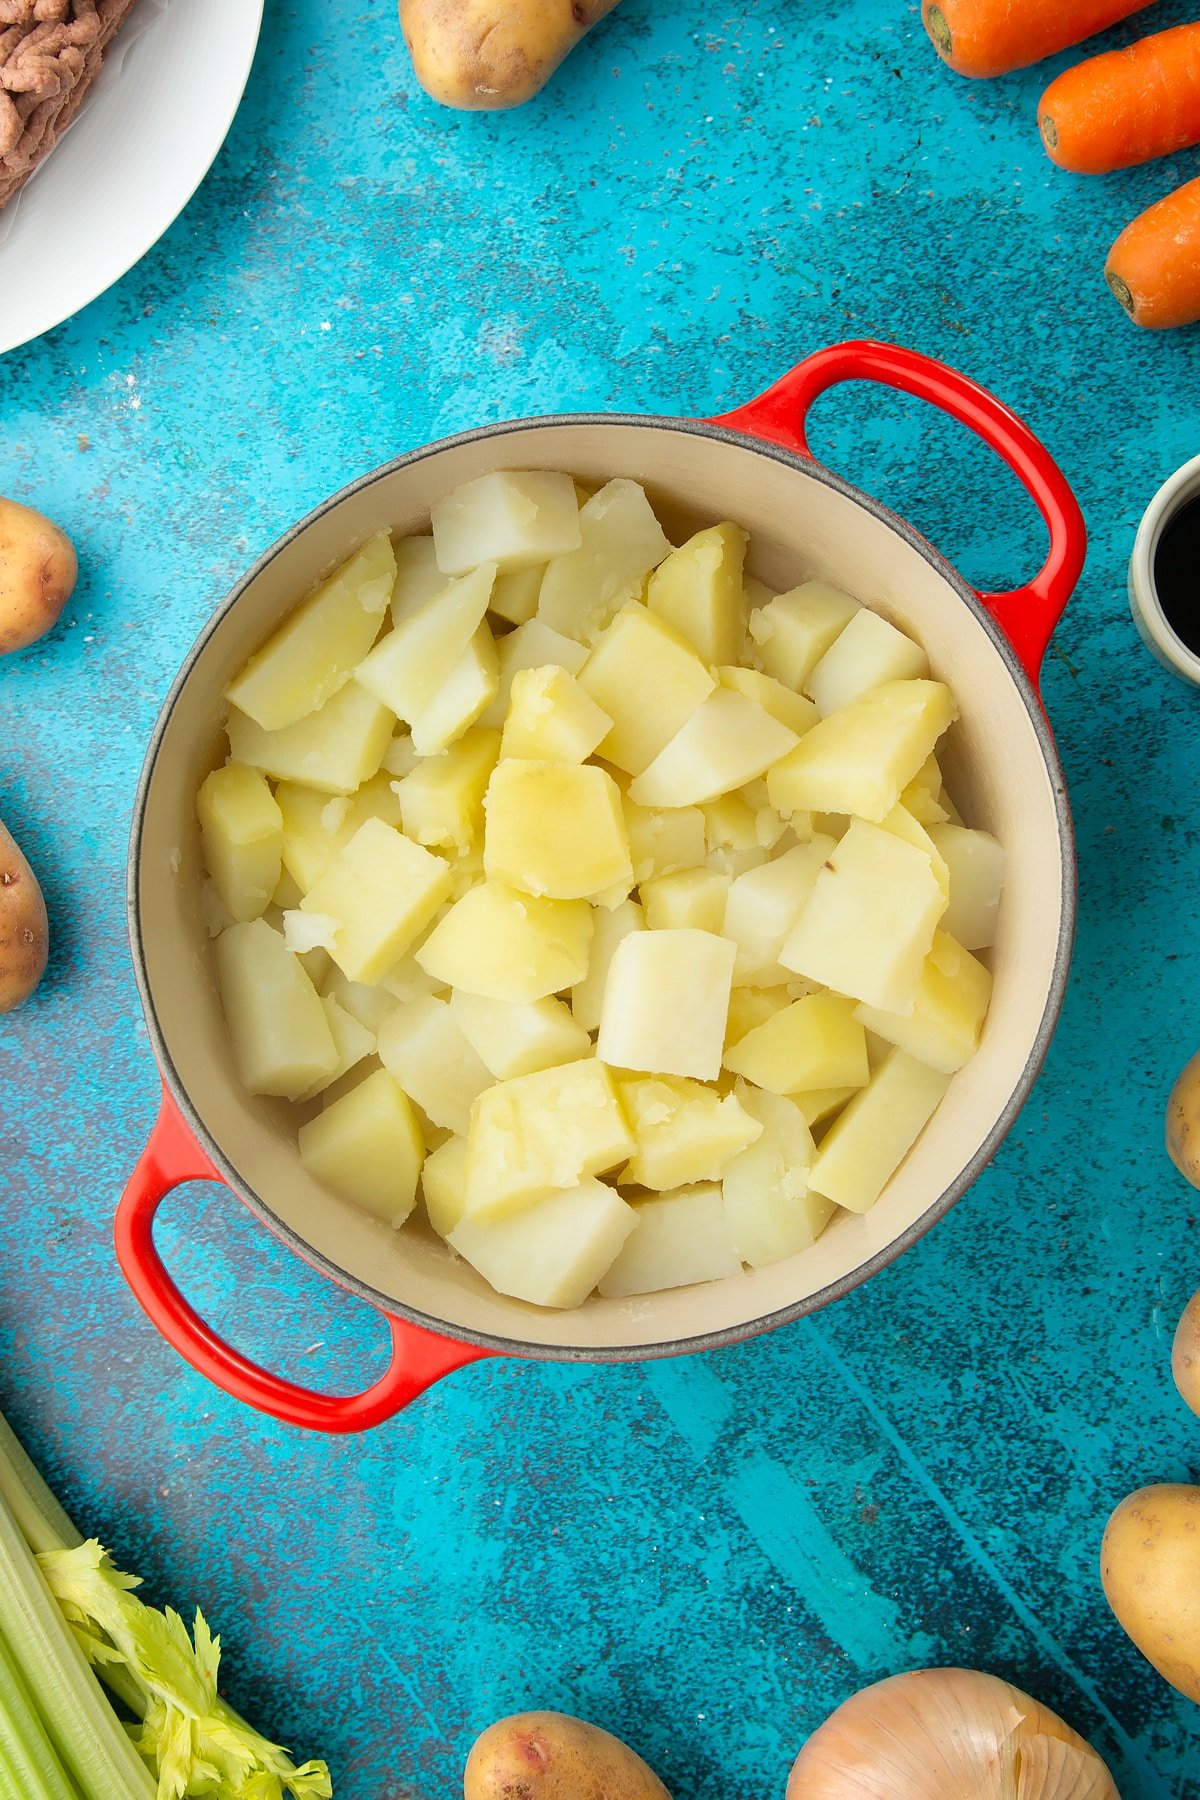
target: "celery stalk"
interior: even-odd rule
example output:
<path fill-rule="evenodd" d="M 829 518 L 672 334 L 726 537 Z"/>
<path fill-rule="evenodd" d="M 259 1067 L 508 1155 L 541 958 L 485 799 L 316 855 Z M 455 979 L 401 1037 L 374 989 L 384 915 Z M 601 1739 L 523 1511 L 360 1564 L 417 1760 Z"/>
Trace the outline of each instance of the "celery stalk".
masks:
<path fill-rule="evenodd" d="M 49 1739 L 5 1639 L 0 1634 L 0 1748 L 25 1800 L 78 1800 L 78 1790 L 69 1780 Z"/>
<path fill-rule="evenodd" d="M 72 1547 L 82 1541 L 82 1536 L 47 1485 L 6 1420 L 0 1412 L 0 1498 L 5 1501 L 28 1544 L 35 1553 Z"/>

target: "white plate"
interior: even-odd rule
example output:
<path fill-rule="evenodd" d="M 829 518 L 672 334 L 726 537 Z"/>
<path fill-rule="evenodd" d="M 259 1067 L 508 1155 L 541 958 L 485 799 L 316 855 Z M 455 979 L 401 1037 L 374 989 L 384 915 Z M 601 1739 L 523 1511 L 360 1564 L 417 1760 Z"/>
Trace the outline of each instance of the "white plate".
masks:
<path fill-rule="evenodd" d="M 203 178 L 224 141 L 245 88 L 261 26 L 264 0 L 168 0 L 166 10 L 134 42 L 116 79 L 99 90 L 20 197 L 16 221 L 0 248 L 0 355 L 65 320 L 102 293 L 147 252 L 180 213 Z"/>

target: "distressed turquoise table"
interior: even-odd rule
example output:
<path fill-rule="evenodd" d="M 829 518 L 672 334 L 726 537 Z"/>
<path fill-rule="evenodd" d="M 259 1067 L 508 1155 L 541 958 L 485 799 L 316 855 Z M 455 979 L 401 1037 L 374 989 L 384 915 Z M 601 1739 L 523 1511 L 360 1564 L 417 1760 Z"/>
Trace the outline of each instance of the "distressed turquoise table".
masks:
<path fill-rule="evenodd" d="M 1033 120 L 1039 73 L 974 87 L 943 70 L 900 0 L 681 9 L 628 0 L 532 105 L 510 117 L 456 117 L 417 92 L 386 0 L 273 2 L 245 105 L 209 180 L 165 240 L 109 296 L 0 366 L 0 487 L 61 519 L 82 549 L 78 596 L 52 639 L 0 669 L 0 810 L 41 872 L 55 927 L 54 961 L 36 1001 L 0 1025 L 0 1400 L 74 1512 L 166 1601 L 203 1604 L 224 1638 L 230 1697 L 297 1750 L 328 1755 L 342 1800 L 452 1796 L 471 1736 L 497 1714 L 535 1704 L 572 1709 L 618 1729 L 654 1759 L 680 1800 L 776 1800 L 803 1736 L 859 1684 L 917 1663 L 965 1662 L 1001 1671 L 1058 1707 L 1110 1757 L 1125 1800 L 1194 1794 L 1197 1712 L 1158 1681 L 1110 1620 L 1096 1578 L 1098 1540 L 1111 1505 L 1137 1484 L 1198 1473 L 1200 1430 L 1169 1384 L 1169 1333 L 1200 1272 L 1194 1200 L 1161 1152 L 1162 1101 L 1176 1069 L 1200 1041 L 1199 698 L 1151 662 L 1126 615 L 1123 572 L 1137 516 L 1159 480 L 1200 447 L 1195 335 L 1138 336 L 1102 289 L 1102 255 L 1123 222 L 1191 163 L 1090 183 L 1059 173 L 1040 156 Z M 109 1247 L 113 1204 L 154 1117 L 157 1087 L 127 960 L 122 893 L 128 814 L 147 735 L 179 660 L 226 587 L 278 533 L 330 491 L 401 450 L 478 422 L 555 409 L 724 410 L 826 341 L 868 333 L 949 358 L 993 387 L 1044 435 L 1077 486 L 1092 534 L 1088 571 L 1050 656 L 1045 687 L 1077 810 L 1082 886 L 1079 947 L 1063 1024 L 1034 1097 L 994 1165 L 943 1225 L 887 1273 L 814 1320 L 736 1350 L 675 1364 L 588 1369 L 489 1363 L 457 1374 L 384 1429 L 348 1442 L 302 1436 L 229 1404 L 162 1345 L 122 1285 Z M 846 388 L 820 403 L 813 438 L 826 459 L 914 520 L 980 585 L 1011 585 L 1041 558 L 1040 527 L 1014 481 L 962 432 L 911 402 Z M 160 1237 L 195 1302 L 254 1355 L 329 1387 L 359 1385 L 383 1357 L 379 1321 L 278 1249 L 224 1191 L 193 1188 L 170 1203 Z"/>

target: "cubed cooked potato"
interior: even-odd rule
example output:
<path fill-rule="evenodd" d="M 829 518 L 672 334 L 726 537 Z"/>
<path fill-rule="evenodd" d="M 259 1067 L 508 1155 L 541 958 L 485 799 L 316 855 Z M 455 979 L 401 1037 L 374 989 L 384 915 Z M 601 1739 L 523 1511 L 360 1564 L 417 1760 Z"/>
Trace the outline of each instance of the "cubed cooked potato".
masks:
<path fill-rule="evenodd" d="M 452 996 L 451 1007 L 457 1025 L 494 1078 L 506 1080 L 586 1057 L 592 1049 L 588 1033 L 562 1001 L 551 996 L 530 1002 L 505 1001 L 459 991 Z"/>
<path fill-rule="evenodd" d="M 499 756 L 500 738 L 497 732 L 473 726 L 441 755 L 420 758 L 411 772 L 396 782 L 395 790 L 405 835 L 422 845 L 465 855 L 482 836 L 484 793 Z"/>
<path fill-rule="evenodd" d="M 701 807 L 705 821 L 705 840 L 708 850 L 723 848 L 739 850 L 760 846 L 756 811 L 742 792 L 733 791 L 705 803 Z"/>
<path fill-rule="evenodd" d="M 810 1130 L 839 1113 L 845 1105 L 861 1089 L 855 1088 L 838 1088 L 836 1089 L 814 1090 L 789 1096 L 802 1112 Z"/>
<path fill-rule="evenodd" d="M 757 989 L 735 985 L 731 990 L 725 1041 L 726 1050 L 738 1043 L 751 1031 L 788 1006 L 792 998 L 784 988 Z"/>
<path fill-rule="evenodd" d="M 506 758 L 582 763 L 589 758 L 613 725 L 610 718 L 583 689 L 569 671 L 553 664 L 516 672 L 513 679 L 508 713 L 502 734 L 501 755 Z"/>
<path fill-rule="evenodd" d="M 945 897 L 927 855 L 890 833 L 856 818 L 824 863 L 808 900 L 780 952 L 780 962 L 803 977 L 882 1010 L 901 1013 L 911 1010 L 938 923 L 945 909 Z M 835 1086 L 843 1083 L 832 1081 L 815 1085 Z"/>
<path fill-rule="evenodd" d="M 348 682 L 380 633 L 396 579 L 396 561 L 389 535 L 381 531 L 301 604 L 245 666 L 227 690 L 227 698 L 266 732 L 277 732 L 315 712 Z"/>
<path fill-rule="evenodd" d="M 651 929 L 696 929 L 721 934 L 730 885 L 729 878 L 719 871 L 704 866 L 685 870 L 643 882 L 640 891 L 647 925 Z"/>
<path fill-rule="evenodd" d="M 630 798 L 637 804 L 653 807 L 687 807 L 711 800 L 754 779 L 797 747 L 796 734 L 743 695 L 731 689 L 717 688 L 694 712 L 654 760 L 630 785 Z"/>
<path fill-rule="evenodd" d="M 467 1134 L 474 1100 L 492 1083 L 492 1075 L 462 1031 L 449 1001 L 427 994 L 395 1007 L 379 1028 L 377 1048 L 381 1062 L 404 1091 L 434 1124 L 460 1135 Z"/>
<path fill-rule="evenodd" d="M 338 1054 L 321 1001 L 299 960 L 286 948 L 282 935 L 262 919 L 230 925 L 215 942 L 215 961 L 219 990 L 239 1080 L 249 1093 L 296 1099 L 337 1067 Z"/>
<path fill-rule="evenodd" d="M 391 601 L 392 622 L 397 625 L 419 610 L 449 585 L 448 577 L 438 568 L 433 538 L 428 534 L 401 539 L 394 546 L 396 565 L 396 578 Z"/>
<path fill-rule="evenodd" d="M 446 676 L 436 695 L 411 721 L 412 743 L 422 757 L 438 754 L 456 741 L 486 710 L 498 691 L 498 662 L 495 645 L 485 622 L 479 626 L 461 656 Z"/>
<path fill-rule="evenodd" d="M 622 882 L 627 893 L 633 875 L 619 789 L 607 772 L 597 766 L 543 761 L 501 760 L 491 777 L 485 798 L 484 866 L 489 879 L 511 885 L 533 895 L 563 900 L 591 898 Z"/>
<path fill-rule="evenodd" d="M 891 681 L 928 677 L 929 663 L 923 648 L 881 616 L 865 607 L 854 614 L 808 676 L 805 687 L 822 716 L 827 716 L 863 697 L 873 689 Z"/>
<path fill-rule="evenodd" d="M 503 1000 L 530 1002 L 581 983 L 588 972 L 588 953 L 593 927 L 592 909 L 585 900 L 559 901 L 537 897 L 489 879 L 465 893 L 436 925 L 415 955 L 420 966 L 450 987 Z"/>
<path fill-rule="evenodd" d="M 724 1055 L 725 1066 L 772 1093 L 784 1095 L 820 1088 L 865 1086 L 870 1074 L 864 1028 L 855 1016 L 854 1001 L 822 991 L 800 998 L 749 1032 Z"/>
<path fill-rule="evenodd" d="M 733 981 L 742 986 L 770 986 L 786 984 L 791 975 L 778 960 L 783 945 L 812 892 L 819 874 L 835 846 L 833 839 L 816 836 L 809 842 L 795 847 L 737 877 L 729 887 L 720 931 L 737 946 Z"/>
<path fill-rule="evenodd" d="M 854 1096 L 830 1126 L 815 1157 L 809 1175 L 809 1188 L 850 1211 L 862 1213 L 870 1210 L 920 1134 L 948 1088 L 951 1076 L 927 1068 L 896 1048 L 875 1071 L 868 1086 Z"/>
<path fill-rule="evenodd" d="M 716 686 L 714 677 L 694 647 L 668 622 L 637 603 L 624 606 L 598 636 L 579 676 L 581 686 L 612 720 L 611 729 L 599 747 L 604 760 L 633 775 L 640 775 Z"/>
<path fill-rule="evenodd" d="M 572 985 L 571 993 L 571 1009 L 576 1022 L 589 1033 L 598 1029 L 609 968 L 617 947 L 624 937 L 646 928 L 643 907 L 637 902 L 628 899 L 613 909 L 599 907 L 593 910 L 594 927 L 587 973 L 583 980 Z"/>
<path fill-rule="evenodd" d="M 440 1237 L 447 1238 L 462 1220 L 465 1204 L 467 1143 L 464 1137 L 452 1136 L 426 1155 L 421 1172 L 421 1190 L 430 1224 Z"/>
<path fill-rule="evenodd" d="M 280 878 L 284 823 L 278 805 L 263 774 L 242 764 L 231 763 L 211 772 L 202 784 L 197 799 L 204 859 L 225 908 L 234 920 L 247 921 L 260 917 L 272 899 Z"/>
<path fill-rule="evenodd" d="M 249 765 L 278 780 L 300 783 L 336 795 L 349 795 L 378 772 L 393 733 L 396 717 L 352 679 L 316 712 L 278 731 L 266 731 L 235 708 L 231 709 L 226 727 L 233 761 Z"/>
<path fill-rule="evenodd" d="M 397 717 L 410 724 L 436 702 L 448 678 L 460 662 L 484 620 L 495 575 L 495 566 L 487 563 L 448 585 L 386 635 L 358 666 L 354 679 Z"/>
<path fill-rule="evenodd" d="M 622 795 L 622 807 L 630 849 L 634 883 L 639 883 L 703 864 L 706 858 L 705 815 L 698 807 L 650 808 L 637 806 L 625 791 Z"/>
<path fill-rule="evenodd" d="M 297 1098 L 305 1102 L 332 1087 L 367 1057 L 374 1054 L 376 1043 L 375 1035 L 331 995 L 322 995 L 320 998 L 337 1054 L 337 1060 L 333 1068 L 319 1079 L 304 1093 Z"/>
<path fill-rule="evenodd" d="M 620 1097 L 636 1140 L 636 1150 L 617 1181 L 663 1191 L 700 1181 L 718 1179 L 734 1158 L 761 1134 L 761 1125 L 732 1094 L 724 1095 L 699 1081 L 660 1077 L 623 1077 L 619 1082 Z"/>
<path fill-rule="evenodd" d="M 815 1154 L 810 1129 L 800 1108 L 790 1099 L 738 1082 L 734 1093 L 743 1110 L 761 1124 L 760 1136 L 725 1169 L 722 1185 L 724 1204 L 731 1241 L 740 1260 L 755 1268 L 770 1266 L 812 1245 L 834 1214 L 833 1202 L 809 1189 L 808 1172 Z"/>
<path fill-rule="evenodd" d="M 813 580 L 777 596 L 751 611 L 747 627 L 764 671 L 795 691 L 803 688 L 813 668 L 857 612 L 860 603 L 823 581 Z"/>
<path fill-rule="evenodd" d="M 364 822 L 373 817 L 398 827 L 402 822 L 401 809 L 388 774 L 382 772 L 363 784 L 352 796 L 334 795 L 299 783 L 280 782 L 274 795 L 282 818 L 282 863 L 300 891 L 286 904 L 297 907 L 304 892 L 311 888 Z"/>
<path fill-rule="evenodd" d="M 747 533 L 727 522 L 702 530 L 664 559 L 652 574 L 647 585 L 647 607 L 673 625 L 709 665 L 732 663 L 740 654 L 746 628 L 746 613 L 742 581 Z"/>
<path fill-rule="evenodd" d="M 376 986 L 349 980 L 336 965 L 331 963 L 321 982 L 321 994 L 332 998 L 363 1025 L 373 1036 L 377 1034 L 385 1018 L 396 1008 L 396 997 L 382 985 Z"/>
<path fill-rule="evenodd" d="M 948 823 L 929 826 L 929 837 L 946 864 L 949 874 L 949 903 L 943 920 L 944 930 L 969 951 L 989 947 L 994 943 L 1005 874 L 1006 853 L 1003 846 L 987 832 Z"/>
<path fill-rule="evenodd" d="M 501 571 L 527 568 L 578 548 L 582 540 L 573 479 L 559 472 L 522 472 L 501 469 L 468 481 L 436 504 L 430 515 L 439 568 L 448 576 L 461 576 L 487 562 Z"/>
<path fill-rule="evenodd" d="M 610 1267 L 638 1221 L 634 1211 L 609 1186 L 588 1177 L 565 1192 L 553 1192 L 514 1215 L 485 1219 L 467 1213 L 449 1234 L 450 1245 L 498 1291 L 531 1304 L 564 1309 L 579 1306 Z"/>
<path fill-rule="evenodd" d="M 498 573 L 489 603 L 489 611 L 504 621 L 519 626 L 535 617 L 545 565 L 535 565 L 530 567 Z"/>
<path fill-rule="evenodd" d="M 449 864 L 375 818 L 363 824 L 301 902 L 301 911 L 328 916 L 336 922 L 336 934 L 327 949 L 350 980 L 374 983 L 405 953 L 432 919 L 451 888 Z"/>
<path fill-rule="evenodd" d="M 481 1220 L 508 1216 L 557 1191 L 573 1188 L 587 1176 L 600 1175 L 624 1163 L 637 1147 L 610 1070 L 593 1056 L 493 1085 L 478 1096 L 468 1135 L 466 1218 Z"/>
<path fill-rule="evenodd" d="M 770 769 L 767 782 L 773 806 L 785 815 L 796 809 L 852 814 L 877 824 L 886 817 L 958 712 L 952 694 L 943 683 L 924 680 L 904 680 L 884 684 L 815 725 L 791 752 Z"/>
<path fill-rule="evenodd" d="M 927 828 L 931 825 L 945 823 L 950 816 L 942 799 L 943 789 L 942 775 L 936 755 L 932 753 L 902 793 L 900 802 L 914 819 Z"/>
<path fill-rule="evenodd" d="M 741 1274 L 741 1264 L 732 1242 L 719 1184 L 702 1182 L 636 1204 L 636 1225 L 611 1266 L 598 1282 L 601 1295 L 612 1300 Z"/>
<path fill-rule="evenodd" d="M 420 1130 L 407 1097 L 385 1070 L 376 1070 L 299 1129 L 300 1162 L 318 1180 L 394 1226 L 402 1224 L 414 1207 L 424 1151 Z"/>
<path fill-rule="evenodd" d="M 937 931 L 915 994 L 911 1014 L 888 1013 L 877 1008 L 859 1005 L 855 1014 L 865 1027 L 926 1065 L 949 1075 L 962 1068 L 977 1050 L 991 995 L 992 978 L 987 968 L 943 931 Z"/>
<path fill-rule="evenodd" d="M 949 869 L 926 830 L 902 804 L 898 804 L 881 822 L 881 828 L 899 837 L 919 850 L 928 857 L 931 868 L 947 901 L 950 893 Z"/>
<path fill-rule="evenodd" d="M 739 692 L 800 737 L 816 723 L 819 715 L 813 701 L 795 692 L 773 677 L 758 670 L 737 665 L 727 665 L 717 668 L 716 672 L 720 685 Z"/>
<path fill-rule="evenodd" d="M 671 547 L 658 522 L 643 489 L 634 481 L 618 479 L 609 482 L 587 501 L 578 515 L 583 539 L 579 547 L 548 562 L 539 597 L 538 617 L 552 628 L 582 643 L 592 643 L 620 606 L 637 596 L 649 571 L 669 554 Z"/>
<path fill-rule="evenodd" d="M 521 670 L 539 667 L 554 666 L 576 676 L 586 661 L 587 651 L 584 646 L 552 629 L 536 618 L 532 618 L 499 639 L 497 646 L 499 676 L 497 692 L 478 722 L 487 727 L 502 730 L 508 715 L 513 681 Z"/>
<path fill-rule="evenodd" d="M 714 1080 L 720 1069 L 735 951 L 732 944 L 713 933 L 694 930 L 648 931 L 631 933 L 619 943 L 611 959 L 601 1010 L 597 1053 L 604 1061 L 629 1070 L 687 1076 L 702 1080 Z"/>

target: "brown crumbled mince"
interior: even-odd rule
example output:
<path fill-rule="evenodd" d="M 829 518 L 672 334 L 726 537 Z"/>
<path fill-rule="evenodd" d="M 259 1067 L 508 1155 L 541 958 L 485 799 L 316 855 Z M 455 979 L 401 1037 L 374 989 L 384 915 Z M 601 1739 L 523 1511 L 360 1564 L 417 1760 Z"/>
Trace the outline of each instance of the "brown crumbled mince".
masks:
<path fill-rule="evenodd" d="M 105 49 L 137 0 L 0 0 L 0 209 L 9 201 L 55 146 L 78 111 L 100 68 Z"/>

